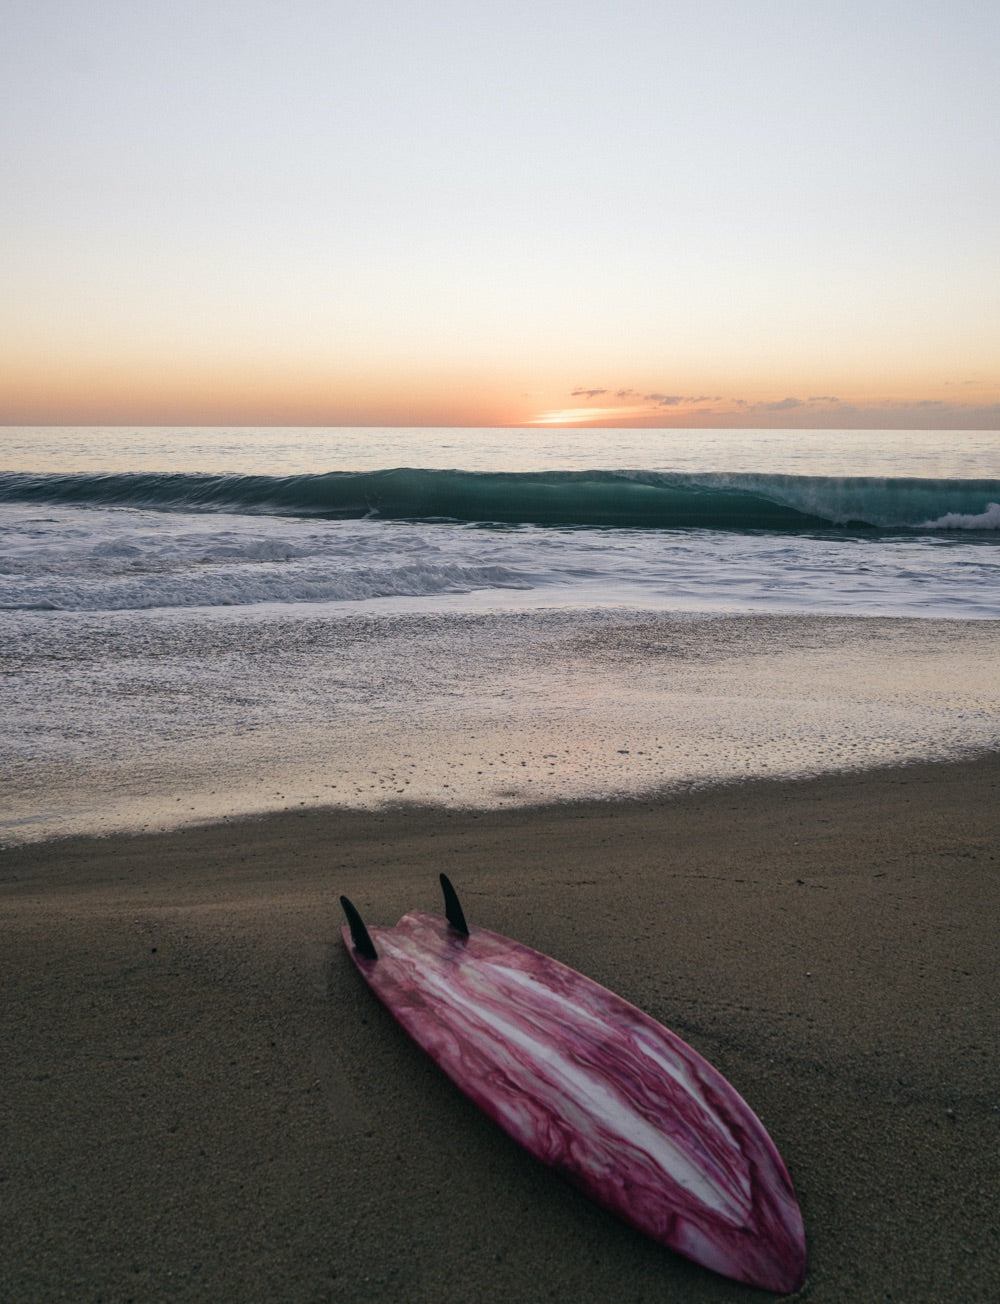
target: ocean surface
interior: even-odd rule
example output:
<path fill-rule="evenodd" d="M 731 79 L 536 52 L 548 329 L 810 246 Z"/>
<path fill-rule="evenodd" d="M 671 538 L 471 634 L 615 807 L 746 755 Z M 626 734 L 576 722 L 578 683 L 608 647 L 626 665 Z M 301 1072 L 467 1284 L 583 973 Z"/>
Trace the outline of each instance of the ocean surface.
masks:
<path fill-rule="evenodd" d="M 173 823 L 301 804 L 414 800 L 487 805 L 646 792 L 664 787 L 966 754 L 1000 742 L 1000 432 L 511 429 L 0 428 L 0 841 Z"/>

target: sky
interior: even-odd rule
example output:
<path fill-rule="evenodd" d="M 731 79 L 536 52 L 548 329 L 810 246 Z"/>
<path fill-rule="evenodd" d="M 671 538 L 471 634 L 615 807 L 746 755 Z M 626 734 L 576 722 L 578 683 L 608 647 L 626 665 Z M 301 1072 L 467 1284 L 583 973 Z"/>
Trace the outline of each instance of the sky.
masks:
<path fill-rule="evenodd" d="M 599 425 L 997 429 L 1000 424 L 1000 6 L 992 0 L 202 0 L 0 0 L 0 422 L 7 424 Z"/>

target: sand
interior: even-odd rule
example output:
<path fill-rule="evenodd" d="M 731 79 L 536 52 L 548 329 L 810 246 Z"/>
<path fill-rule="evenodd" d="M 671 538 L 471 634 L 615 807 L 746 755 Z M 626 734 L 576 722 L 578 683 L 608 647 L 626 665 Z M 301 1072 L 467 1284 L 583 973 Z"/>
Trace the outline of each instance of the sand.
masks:
<path fill-rule="evenodd" d="M 799 1192 L 809 1247 L 808 1281 L 798 1298 L 813 1301 L 994 1301 L 1000 1297 L 999 905 L 1000 757 L 976 760 L 794 781 L 752 783 L 650 800 L 487 812 L 412 808 L 381 812 L 311 810 L 150 836 L 46 842 L 2 852 L 3 1112 L 0 1299 L 14 1301 L 210 1300 L 484 1302 L 731 1301 L 769 1298 L 684 1261 L 618 1222 L 519 1150 L 448 1083 L 375 1002 L 341 947 L 338 893 L 348 892 L 371 922 L 391 923 L 414 905 L 437 909 L 437 873 L 444 868 L 459 887 L 469 920 L 518 937 L 609 985 L 688 1039 L 742 1091 L 775 1138 Z"/>

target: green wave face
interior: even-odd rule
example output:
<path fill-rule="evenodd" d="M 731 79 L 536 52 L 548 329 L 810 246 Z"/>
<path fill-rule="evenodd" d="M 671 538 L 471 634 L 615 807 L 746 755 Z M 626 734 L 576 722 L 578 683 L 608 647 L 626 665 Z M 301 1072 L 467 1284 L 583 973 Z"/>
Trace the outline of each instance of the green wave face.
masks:
<path fill-rule="evenodd" d="M 286 477 L 165 473 L 71 474 L 0 473 L 0 502 L 130 507 L 166 511 L 208 511 L 347 519 L 371 516 L 393 519 L 619 528 L 698 528 L 731 531 L 793 532 L 853 528 L 883 531 L 1000 530 L 1000 480 L 958 480 L 847 478 L 709 473 L 694 475 L 646 471 L 585 471 L 496 473 L 397 468 L 370 472 L 334 472 Z"/>

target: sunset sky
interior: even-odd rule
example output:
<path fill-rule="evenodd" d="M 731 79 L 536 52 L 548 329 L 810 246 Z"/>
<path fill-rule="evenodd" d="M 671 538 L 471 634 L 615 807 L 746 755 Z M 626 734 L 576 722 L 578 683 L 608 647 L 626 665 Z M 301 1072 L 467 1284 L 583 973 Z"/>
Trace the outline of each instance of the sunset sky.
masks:
<path fill-rule="evenodd" d="M 990 0 L 252 0 L 2 0 L 0 68 L 0 423 L 501 425 L 552 424 L 998 428 L 1000 418 L 1000 5 Z"/>

